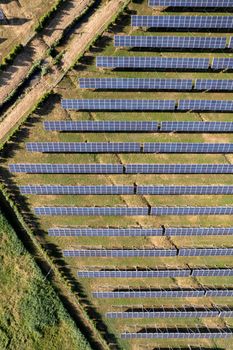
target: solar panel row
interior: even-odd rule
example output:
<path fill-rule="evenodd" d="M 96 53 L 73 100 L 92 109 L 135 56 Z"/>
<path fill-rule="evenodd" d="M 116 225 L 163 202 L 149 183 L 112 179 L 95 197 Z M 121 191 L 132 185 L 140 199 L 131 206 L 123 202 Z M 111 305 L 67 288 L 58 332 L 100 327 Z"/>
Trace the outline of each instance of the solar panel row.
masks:
<path fill-rule="evenodd" d="M 143 48 L 144 47 L 148 48 L 161 49 L 159 48 L 168 49 L 223 49 L 232 48 L 232 44 L 231 40 L 228 46 L 226 37 L 198 37 L 188 36 L 184 37 L 172 36 L 140 36 L 118 35 L 114 35 L 114 47 L 139 47 Z"/>
<path fill-rule="evenodd" d="M 98 291 L 92 293 L 93 297 L 98 298 L 177 298 L 202 297 L 209 296 L 220 297 L 224 297 L 233 296 L 233 290 L 223 289 L 216 289 L 204 290 L 206 289 L 198 290 L 191 289 L 189 290 L 177 290 L 147 290 L 137 291 L 133 290 L 125 291 Z"/>
<path fill-rule="evenodd" d="M 1 21 L 5 20 L 5 16 L 1 8 L 0 11 L 0 21 Z"/>
<path fill-rule="evenodd" d="M 127 122 L 123 121 L 45 121 L 43 124 L 45 130 L 50 131 L 66 131 L 84 132 L 121 132 L 166 132 L 233 132 L 233 122 L 179 122 L 173 121 L 157 122 L 131 121 Z"/>
<path fill-rule="evenodd" d="M 121 90 L 119 89 L 128 90 L 162 90 L 189 91 L 194 90 L 229 91 L 233 91 L 233 80 L 217 79 L 218 80 L 206 79 L 198 79 L 193 82 L 192 79 L 158 79 L 136 78 L 79 78 L 79 82 L 80 88 L 89 89 L 102 89 Z"/>
<path fill-rule="evenodd" d="M 210 7 L 217 8 L 228 8 L 233 7 L 233 5 L 232 0 L 148 0 L 148 5 L 152 7 L 160 6 L 162 7 L 166 6 L 171 7 L 191 7 L 189 8 L 198 7 L 198 8 L 202 7 L 206 8 L 207 7 L 212 8 Z"/>
<path fill-rule="evenodd" d="M 233 69 L 233 58 L 214 58 L 212 62 L 207 58 L 203 58 L 163 57 L 154 57 L 132 56 L 131 57 L 125 56 L 97 56 L 96 61 L 96 66 L 102 68 L 118 68 L 147 69 L 172 69 L 177 70 L 181 69 L 185 70 L 187 69 L 194 70 L 206 70 L 210 68 L 214 70 L 222 70 Z"/>
<path fill-rule="evenodd" d="M 233 269 L 229 268 L 216 268 L 210 269 L 206 268 L 202 269 L 201 268 L 197 269 L 180 269 L 146 270 L 111 270 L 89 271 L 78 271 L 77 273 L 78 277 L 85 278 L 158 278 L 163 277 L 161 278 L 178 277 L 188 277 L 192 276 L 197 277 L 214 277 L 212 276 L 220 277 L 233 276 Z"/>
<path fill-rule="evenodd" d="M 233 29 L 233 16 L 174 16 L 176 15 L 170 16 L 151 16 L 131 15 L 131 26 L 136 27 L 142 27 L 165 28 L 184 29 L 188 28 L 197 29 Z"/>
<path fill-rule="evenodd" d="M 57 153 L 217 153 L 233 153 L 233 143 L 151 143 L 145 143 L 143 144 L 131 142 L 129 143 L 99 142 L 95 143 L 87 142 L 33 142 L 31 143 L 26 143 L 26 147 L 27 151 L 32 152 Z"/>
<path fill-rule="evenodd" d="M 63 108 L 71 110 L 104 110 L 119 111 L 123 110 L 128 111 L 158 111 L 162 110 L 167 111 L 191 111 L 189 110 L 198 111 L 212 111 L 227 112 L 233 111 L 233 100 L 181 100 L 177 102 L 174 100 L 131 100 L 115 99 L 111 100 L 107 99 L 66 99 L 62 100 L 61 104 Z"/>
<path fill-rule="evenodd" d="M 152 228 L 81 228 L 58 227 L 56 228 L 50 228 L 48 231 L 49 236 L 71 236 L 104 237 L 110 237 L 114 236 L 118 237 L 121 236 L 125 237 L 130 236 L 136 237 L 155 236 L 195 236 L 218 235 L 233 235 L 233 227 L 184 227 Z"/>
<path fill-rule="evenodd" d="M 233 215 L 233 207 L 228 206 L 208 207 L 152 207 L 149 211 L 149 208 L 145 207 L 51 207 L 47 207 L 34 207 L 34 211 L 36 215 L 56 216 L 57 215 L 68 216 L 66 215 L 77 216 L 145 216 L 150 215 L 154 216 L 167 215 Z"/>
<path fill-rule="evenodd" d="M 181 329 L 155 329 L 153 330 L 143 330 L 139 332 L 131 333 L 129 332 L 121 333 L 121 338 L 124 339 L 178 339 L 182 339 L 186 338 L 191 339 L 198 339 L 205 338 L 209 339 L 216 338 L 227 338 L 232 337 L 233 332 L 229 328 L 223 329 L 197 329 L 199 328 L 194 329 L 190 329 L 185 330 Z"/>
<path fill-rule="evenodd" d="M 124 165 L 118 164 L 46 164 L 48 163 L 37 164 L 17 163 L 9 165 L 9 171 L 17 173 L 29 173 L 66 174 L 124 174 L 122 173 L 131 174 L 233 174 L 233 165 L 229 164 L 128 164 Z"/>

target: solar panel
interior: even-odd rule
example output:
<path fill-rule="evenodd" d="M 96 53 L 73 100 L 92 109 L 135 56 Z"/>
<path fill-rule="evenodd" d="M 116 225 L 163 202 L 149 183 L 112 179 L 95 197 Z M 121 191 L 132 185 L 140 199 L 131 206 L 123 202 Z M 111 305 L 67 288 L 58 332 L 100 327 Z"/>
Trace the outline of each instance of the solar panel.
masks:
<path fill-rule="evenodd" d="M 233 227 L 167 227 L 169 228 L 165 228 L 165 235 L 168 236 L 199 236 L 220 235 L 218 236 L 225 235 L 233 235 Z"/>
<path fill-rule="evenodd" d="M 220 79 L 216 80 L 204 79 L 197 79 L 195 83 L 195 90 L 211 90 L 221 91 L 219 90 L 228 91 L 232 91 L 233 89 L 233 80 Z"/>
<path fill-rule="evenodd" d="M 34 210 L 36 215 L 44 215 L 53 216 L 58 215 L 67 216 L 65 215 L 78 216 L 135 216 L 148 215 L 148 208 L 144 207 L 35 207 Z"/>
<path fill-rule="evenodd" d="M 233 207 L 190 207 L 186 206 L 188 207 L 152 207 L 151 210 L 151 214 L 149 215 L 158 215 L 156 216 L 163 215 L 232 215 L 233 213 Z"/>
<path fill-rule="evenodd" d="M 99 291 L 92 293 L 93 297 L 100 298 L 165 298 L 196 297 L 204 297 L 205 295 L 205 290 L 169 290 L 143 291 L 137 291 L 131 290 L 129 291 L 115 291 L 111 292 Z"/>
<path fill-rule="evenodd" d="M 144 143 L 143 152 L 146 153 L 232 153 L 233 151 L 233 143 L 179 143 Z"/>
<path fill-rule="evenodd" d="M 222 112 L 233 111 L 233 101 L 231 100 L 180 100 L 178 104 L 178 110 L 183 110 L 190 111 L 188 110 L 199 111 L 217 111 Z"/>
<path fill-rule="evenodd" d="M 189 277 L 191 274 L 191 270 L 187 269 L 172 269 L 168 270 L 164 269 L 165 270 L 115 270 L 87 271 L 78 271 L 77 273 L 78 277 L 85 278 L 160 278 L 181 277 Z"/>
<path fill-rule="evenodd" d="M 119 164 L 47 164 L 49 163 L 35 164 L 19 163 L 17 164 L 10 164 L 8 169 L 12 172 L 21 173 L 35 173 L 62 174 L 123 174 L 123 165 Z"/>
<path fill-rule="evenodd" d="M 162 7 L 166 6 L 171 7 L 199 7 L 197 8 L 204 7 L 225 8 L 232 7 L 233 5 L 232 0 L 149 0 L 148 5 L 152 7 L 158 6 L 162 6 Z"/>
<path fill-rule="evenodd" d="M 170 48 L 187 49 L 226 49 L 226 37 L 196 37 L 190 36 L 186 37 L 170 36 L 134 36 L 118 35 L 114 35 L 114 47 L 137 47 L 160 48 L 165 48 L 172 49 Z"/>
<path fill-rule="evenodd" d="M 118 68 L 147 69 L 145 68 L 152 69 L 176 69 L 174 70 L 182 69 L 186 70 L 187 69 L 193 70 L 194 69 L 207 70 L 209 67 L 209 58 L 195 58 L 173 57 L 143 57 L 135 56 L 131 57 L 125 56 L 97 56 L 96 61 L 96 66 L 102 68 Z"/>
<path fill-rule="evenodd" d="M 123 110 L 142 110 L 140 111 L 149 110 L 175 110 L 176 101 L 170 100 L 142 100 L 112 99 L 62 99 L 61 104 L 64 109 L 75 110 L 114 110 L 118 111 Z"/>
<path fill-rule="evenodd" d="M 214 70 L 220 70 L 233 69 L 233 58 L 214 58 L 212 63 L 211 68 Z"/>
<path fill-rule="evenodd" d="M 211 194 L 209 195 L 228 194 L 233 194 L 233 186 L 155 186 L 149 185 L 151 186 L 137 186 L 136 189 L 136 193 L 142 195 L 204 195 Z"/>
<path fill-rule="evenodd" d="M 26 147 L 27 151 L 32 152 L 56 153 L 119 153 L 140 153 L 141 149 L 140 143 L 136 143 L 132 142 L 128 143 L 120 143 L 96 142 L 43 142 L 34 142 L 30 143 L 26 143 Z"/>
<path fill-rule="evenodd" d="M 177 254 L 177 250 L 175 249 L 92 249 L 84 250 L 86 249 L 82 249 L 80 250 L 63 250 L 63 255 L 66 257 L 141 257 L 172 256 L 176 256 Z"/>
<path fill-rule="evenodd" d="M 233 132 L 233 122 L 177 122 L 173 121 L 175 122 L 161 122 L 160 129 L 160 131 L 165 132 L 222 132 Z"/>
<path fill-rule="evenodd" d="M 233 48 L 233 37 L 230 38 L 229 48 Z"/>
<path fill-rule="evenodd" d="M 80 88 L 91 89 L 110 89 L 114 90 L 122 89 L 129 90 L 127 89 L 144 90 L 192 90 L 192 79 L 158 79 L 136 78 L 79 78 L 79 82 Z"/>
<path fill-rule="evenodd" d="M 191 273 L 191 276 L 200 277 L 204 276 L 205 277 L 211 277 L 215 276 L 219 277 L 224 276 L 233 276 L 233 269 L 227 268 L 221 268 L 217 269 L 193 269 Z"/>
<path fill-rule="evenodd" d="M 128 174 L 222 174 L 233 173 L 233 165 L 227 164 L 125 164 L 125 173 Z"/>
<path fill-rule="evenodd" d="M 233 248 L 183 248 L 178 250 L 178 256 L 232 256 L 233 254 Z"/>
<path fill-rule="evenodd" d="M 50 131 L 74 131 L 81 132 L 85 131 L 90 132 L 114 132 L 118 131 L 126 132 L 124 131 L 131 132 L 146 132 L 150 131 L 157 132 L 158 128 L 158 122 L 132 121 L 45 121 L 44 126 L 45 130 Z"/>
<path fill-rule="evenodd" d="M 155 328 L 154 330 L 149 330 L 145 329 L 139 332 L 131 333 L 129 332 L 121 333 L 121 338 L 124 339 L 161 339 L 186 339 L 184 338 L 193 339 L 198 339 L 205 338 L 209 339 L 222 338 L 228 338 L 232 336 L 232 332 L 229 328 L 223 329 L 208 329 L 210 328 L 202 329 L 195 328 L 189 329 L 169 329 L 167 328 L 163 329 L 159 329 Z"/>
<path fill-rule="evenodd" d="M 205 296 L 216 297 L 232 297 L 233 295 L 233 291 L 232 289 L 228 290 L 230 289 L 215 289 L 213 290 L 206 290 L 205 295 Z"/>
<path fill-rule="evenodd" d="M 46 185 L 28 185 L 26 186 L 19 186 L 21 194 L 26 194 L 49 195 L 114 195 L 125 194 L 127 195 L 134 194 L 134 186 L 106 186 L 102 185 L 98 186 L 78 186 Z"/>
<path fill-rule="evenodd" d="M 163 230 L 164 229 L 160 228 L 143 229 L 139 228 L 87 228 L 51 228 L 48 230 L 49 236 L 74 236 L 97 237 L 131 237 L 162 236 L 163 234 Z"/>
<path fill-rule="evenodd" d="M 146 318 L 197 318 L 212 317 L 216 317 L 220 316 L 220 314 L 219 310 L 211 309 L 196 310 L 190 311 L 185 310 L 185 308 L 181 308 L 180 310 L 176 309 L 173 310 L 175 311 L 168 311 L 164 310 L 158 311 L 143 311 L 121 312 L 110 312 L 106 313 L 106 317 L 108 318 L 115 319 L 121 318 L 125 319 Z"/>
<path fill-rule="evenodd" d="M 177 30 L 178 28 L 184 29 L 188 28 L 197 29 L 233 29 L 233 16 L 175 16 L 177 15 L 169 16 L 151 16 L 131 15 L 131 26 L 135 27 L 143 27 L 164 28 L 169 29 L 173 28 Z"/>
<path fill-rule="evenodd" d="M 1 8 L 0 10 L 0 21 L 5 20 L 5 16 Z"/>

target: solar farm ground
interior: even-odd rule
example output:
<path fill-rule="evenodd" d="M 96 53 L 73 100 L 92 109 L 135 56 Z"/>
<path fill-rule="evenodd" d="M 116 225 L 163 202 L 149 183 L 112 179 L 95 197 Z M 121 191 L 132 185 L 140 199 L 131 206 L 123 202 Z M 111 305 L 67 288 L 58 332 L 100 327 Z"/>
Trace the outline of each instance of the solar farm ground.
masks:
<path fill-rule="evenodd" d="M 178 78 L 232 79 L 232 73 L 196 72 L 120 71 L 95 68 L 95 56 L 100 55 L 150 56 L 171 57 L 233 57 L 227 52 L 175 52 L 127 50 L 113 48 L 113 34 L 148 35 L 156 34 L 129 27 L 130 14 L 160 14 L 147 7 L 147 1 L 131 3 L 126 14 L 119 17 L 114 25 L 99 39 L 74 68 L 68 73 L 55 90 L 56 95 L 51 96 L 37 114 L 32 115 L 21 128 L 4 152 L 5 161 L 4 168 L 9 189 L 14 195 L 25 216 L 38 231 L 35 233 L 42 244 L 46 246 L 53 257 L 59 263 L 63 249 L 96 248 L 151 248 L 198 247 L 232 247 L 232 240 L 231 236 L 209 237 L 133 237 L 85 238 L 51 237 L 47 235 L 48 228 L 60 226 L 105 227 L 136 227 L 185 226 L 232 226 L 232 216 L 175 216 L 145 217 L 43 217 L 35 218 L 31 208 L 38 206 L 114 206 L 123 205 L 139 207 L 144 206 L 219 206 L 232 205 L 233 196 L 124 196 L 99 196 L 34 196 L 20 197 L 14 185 L 43 184 L 82 185 L 131 185 L 135 183 L 139 185 L 217 185 L 232 184 L 232 175 L 76 175 L 9 174 L 7 168 L 9 163 L 159 163 L 233 163 L 233 155 L 187 154 L 46 154 L 26 152 L 25 142 L 56 142 L 60 141 L 79 142 L 209 142 L 233 142 L 233 134 L 217 134 L 97 133 L 61 133 L 44 131 L 42 124 L 44 120 L 75 120 L 194 121 L 232 121 L 232 113 L 214 113 L 108 112 L 80 112 L 63 110 L 60 105 L 60 98 L 105 98 L 150 99 L 219 99 L 232 100 L 233 93 L 194 92 L 94 91 L 79 89 L 77 77 L 106 77 Z M 152 349 L 161 346 L 188 345 L 215 346 L 228 350 L 232 348 L 232 340 L 217 339 L 213 340 L 204 339 L 196 340 L 138 340 L 124 341 L 119 339 L 119 334 L 127 330 L 137 331 L 144 327 L 180 327 L 187 326 L 191 328 L 195 326 L 215 328 L 233 327 L 233 320 L 217 318 L 193 319 L 142 319 L 132 320 L 104 318 L 105 313 L 111 311 L 122 311 L 130 307 L 143 307 L 147 308 L 164 306 L 168 307 L 177 306 L 232 306 L 232 298 L 140 299 L 94 299 L 90 293 L 100 290 L 112 290 L 116 288 L 164 288 L 177 287 L 188 288 L 233 286 L 233 278 L 225 277 L 204 278 L 112 279 L 79 279 L 78 283 L 82 286 L 91 303 L 101 315 L 110 333 L 114 334 L 121 349 L 138 349 L 146 344 Z M 148 268 L 224 267 L 232 265 L 232 257 L 166 257 L 162 258 L 69 258 L 63 259 L 71 280 L 77 282 L 76 270 L 112 268 L 122 269 L 139 267 Z M 231 33 L 170 33 L 167 35 L 217 36 L 231 37 Z M 167 33 L 159 32 L 159 36 Z"/>

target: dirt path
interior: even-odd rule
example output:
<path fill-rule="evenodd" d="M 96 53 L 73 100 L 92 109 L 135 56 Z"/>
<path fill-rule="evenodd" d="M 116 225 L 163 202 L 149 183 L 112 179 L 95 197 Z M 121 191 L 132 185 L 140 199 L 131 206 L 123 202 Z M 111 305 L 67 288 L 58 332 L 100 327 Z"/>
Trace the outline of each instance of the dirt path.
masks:
<path fill-rule="evenodd" d="M 43 31 L 42 35 L 36 35 L 25 47 L 22 53 L 19 54 L 12 65 L 10 65 L 8 69 L 0 74 L 0 101 L 4 101 L 9 94 L 15 89 L 25 77 L 29 71 L 33 63 L 45 57 L 46 56 L 46 52 L 49 46 L 61 37 L 63 31 L 73 20 L 79 16 L 92 0 L 68 0 L 62 11 L 60 11 L 59 15 L 55 17 Z"/>
<path fill-rule="evenodd" d="M 8 133 L 20 120 L 28 115 L 38 100 L 47 92 L 54 88 L 61 79 L 62 79 L 66 72 L 72 65 L 89 44 L 97 35 L 101 34 L 105 27 L 110 22 L 112 18 L 122 6 L 124 4 L 128 2 L 128 0 L 111 0 L 98 9 L 89 19 L 84 25 L 80 26 L 73 37 L 69 42 L 63 60 L 62 71 L 58 69 L 54 66 L 50 68 L 50 73 L 42 77 L 37 85 L 23 97 L 21 101 L 10 111 L 8 113 L 0 125 L 0 140 L 3 140 Z"/>

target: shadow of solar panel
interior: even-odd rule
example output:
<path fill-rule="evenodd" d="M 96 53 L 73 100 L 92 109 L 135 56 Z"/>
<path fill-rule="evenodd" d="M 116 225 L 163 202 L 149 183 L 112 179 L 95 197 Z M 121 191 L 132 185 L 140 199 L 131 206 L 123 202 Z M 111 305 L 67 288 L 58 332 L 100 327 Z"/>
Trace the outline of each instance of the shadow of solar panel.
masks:
<path fill-rule="evenodd" d="M 120 131 L 125 132 L 125 131 L 129 132 L 133 131 L 134 132 L 145 132 L 150 131 L 157 132 L 158 128 L 158 122 L 150 122 L 140 121 L 136 122 L 130 121 L 45 121 L 44 126 L 45 130 L 50 131 L 74 131 L 81 132 L 85 131 L 90 132 L 111 132 Z"/>
<path fill-rule="evenodd" d="M 200 277 L 204 276 L 205 277 L 219 276 L 217 277 L 225 276 L 233 276 L 233 269 L 227 268 L 222 268 L 220 269 L 192 269 L 191 276 Z"/>
<path fill-rule="evenodd" d="M 121 228 L 117 229 L 109 228 L 96 228 L 98 229 L 90 228 L 52 228 L 48 230 L 49 236 L 71 236 L 104 237 L 131 237 L 162 236 L 163 234 L 163 228 L 153 229 L 128 228 Z"/>
<path fill-rule="evenodd" d="M 164 269 L 165 270 L 116 270 L 106 271 L 108 270 L 100 271 L 78 271 L 77 273 L 78 277 L 87 278 L 160 278 L 181 277 L 189 277 L 191 274 L 191 270 L 187 269 L 172 269 L 168 270 Z"/>
<path fill-rule="evenodd" d="M 160 48 L 166 48 L 170 49 L 174 48 L 181 49 L 222 49 L 226 48 L 226 37 L 195 37 L 191 36 L 187 37 L 169 36 L 134 36 L 118 35 L 114 35 L 114 47 L 137 47 Z"/>
<path fill-rule="evenodd" d="M 135 27 L 145 27 L 162 28 L 187 29 L 185 28 L 200 29 L 233 29 L 233 17 L 231 16 L 171 16 L 151 16 L 131 15 L 131 26 Z"/>
<path fill-rule="evenodd" d="M 143 216 L 148 215 L 148 208 L 144 207 L 35 207 L 34 210 L 36 215 L 47 215 L 51 216 L 60 215 L 64 216 L 68 215 L 75 216 L 119 216 Z"/>
<path fill-rule="evenodd" d="M 165 132 L 225 132 L 233 132 L 233 122 L 161 122 L 160 131 Z"/>
<path fill-rule="evenodd" d="M 79 82 L 80 88 L 91 89 L 115 89 L 134 90 L 132 89 L 139 90 L 192 90 L 192 79 L 156 79 L 134 78 L 79 78 Z"/>
<path fill-rule="evenodd" d="M 225 228 L 219 227 L 176 227 L 178 228 L 172 227 L 167 227 L 169 228 L 165 228 L 165 235 L 168 236 L 200 236 L 217 235 L 221 236 L 222 235 L 232 235 L 233 233 L 233 227 L 223 227 Z"/>
<path fill-rule="evenodd" d="M 125 173 L 128 174 L 220 174 L 233 173 L 233 165 L 227 164 L 125 164 Z"/>
<path fill-rule="evenodd" d="M 148 5 L 152 7 L 158 6 L 162 6 L 162 7 L 166 6 L 171 7 L 199 7 L 207 7 L 212 8 L 210 7 L 219 8 L 217 7 L 222 8 L 232 7 L 233 5 L 231 0 L 149 0 Z"/>
<path fill-rule="evenodd" d="M 182 310 L 170 311 L 146 311 L 124 312 L 110 312 L 106 313 L 106 317 L 108 318 L 115 319 L 121 319 L 152 318 L 196 318 L 215 317 L 219 317 L 220 315 L 220 311 L 215 309 L 211 310 L 207 310 L 203 309 L 202 311 L 197 310 L 195 311 L 188 311 L 184 310 L 180 309 Z"/>
<path fill-rule="evenodd" d="M 177 250 L 175 249 L 91 249 L 87 250 L 84 249 L 80 250 L 63 250 L 63 255 L 66 257 L 145 257 L 166 256 L 176 256 L 177 254 Z"/>
<path fill-rule="evenodd" d="M 217 297 L 232 297 L 233 295 L 233 290 L 223 289 L 221 290 L 206 290 L 205 294 L 206 296 Z"/>
<path fill-rule="evenodd" d="M 93 142 L 94 143 L 85 142 L 45 142 L 26 143 L 26 147 L 27 151 L 32 152 L 56 153 L 116 153 L 121 152 L 125 153 L 132 152 L 140 153 L 141 149 L 140 143 L 133 143 L 135 142 L 127 143 L 123 143 Z"/>
<path fill-rule="evenodd" d="M 205 291 L 203 290 L 188 290 L 190 291 L 182 290 L 163 290 L 159 291 L 119 291 L 109 292 L 99 291 L 92 293 L 93 297 L 98 298 L 165 298 L 194 297 L 204 297 L 205 295 Z"/>
<path fill-rule="evenodd" d="M 229 100 L 180 100 L 178 104 L 178 110 L 183 110 L 190 111 L 188 110 L 199 111 L 218 111 L 220 112 L 233 111 L 233 101 Z"/>
<path fill-rule="evenodd" d="M 211 67 L 213 70 L 232 69 L 233 69 L 233 58 L 214 58 L 212 63 Z"/>
<path fill-rule="evenodd" d="M 175 70 L 182 69 L 202 69 L 207 70 L 209 67 L 209 58 L 190 58 L 178 57 L 180 58 L 172 57 L 141 57 L 135 56 L 131 57 L 123 56 L 97 56 L 96 61 L 96 66 L 103 68 L 124 68 L 141 69 L 139 68 L 146 69 L 144 68 L 153 69 L 177 69 Z"/>
<path fill-rule="evenodd" d="M 232 153 L 233 151 L 233 144 L 229 143 L 144 143 L 143 152 L 146 153 Z"/>
<path fill-rule="evenodd" d="M 75 99 L 69 99 L 71 100 L 66 99 L 61 101 L 61 104 L 64 109 L 75 110 L 114 110 L 118 111 L 123 110 L 139 110 L 143 111 L 146 110 L 175 110 L 176 101 L 170 100 L 141 100 L 111 99 L 79 99 L 81 100 Z"/>
<path fill-rule="evenodd" d="M 101 186 L 103 185 L 97 186 L 67 186 L 55 185 L 57 186 L 49 185 L 28 185 L 26 186 L 19 186 L 21 194 L 25 194 L 48 195 L 114 195 L 125 194 L 127 195 L 134 194 L 134 186 Z"/>
<path fill-rule="evenodd" d="M 179 249 L 178 256 L 232 256 L 233 254 L 233 248 L 191 248 L 190 249 L 186 248 Z"/>
<path fill-rule="evenodd" d="M 220 79 L 216 80 L 204 79 L 197 79 L 195 83 L 195 90 L 202 90 L 221 91 L 219 90 L 228 91 L 232 91 L 233 89 L 233 80 Z"/>
<path fill-rule="evenodd" d="M 8 169 L 12 172 L 21 173 L 34 173 L 63 174 L 119 174 L 123 174 L 123 165 L 117 164 L 30 164 L 23 163 L 19 164 L 10 164 Z"/>
<path fill-rule="evenodd" d="M 232 215 L 233 213 L 233 207 L 152 207 L 151 210 L 151 215 L 202 215 Z"/>
<path fill-rule="evenodd" d="M 196 328 L 188 329 L 173 329 L 166 328 L 162 329 L 143 330 L 139 332 L 131 333 L 129 332 L 121 333 L 121 339 L 144 339 L 142 338 L 150 339 L 186 339 L 184 338 L 193 339 L 198 339 L 205 338 L 209 339 L 220 338 L 227 338 L 232 337 L 233 332 L 229 328 L 221 329 L 212 329 L 208 328 L 202 329 Z"/>
<path fill-rule="evenodd" d="M 155 186 L 149 185 L 151 186 L 137 186 L 136 193 L 142 195 L 208 195 L 206 194 L 215 195 L 223 194 L 228 195 L 233 194 L 233 186 Z"/>

